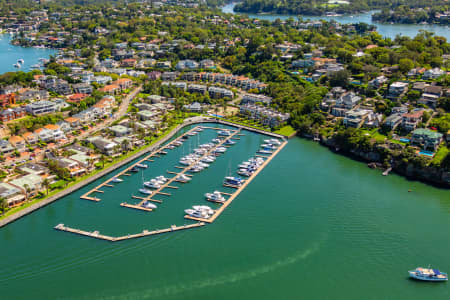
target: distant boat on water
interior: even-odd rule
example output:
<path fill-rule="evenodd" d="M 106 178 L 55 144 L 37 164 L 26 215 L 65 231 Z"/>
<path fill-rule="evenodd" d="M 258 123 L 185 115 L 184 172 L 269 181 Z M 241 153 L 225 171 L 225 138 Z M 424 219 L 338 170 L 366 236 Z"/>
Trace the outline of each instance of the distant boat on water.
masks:
<path fill-rule="evenodd" d="M 419 267 L 414 270 L 410 270 L 409 273 L 409 277 L 418 280 L 435 282 L 448 281 L 448 277 L 447 273 L 442 272 L 437 269 L 433 269 L 429 267 L 427 268 L 423 268 Z"/>

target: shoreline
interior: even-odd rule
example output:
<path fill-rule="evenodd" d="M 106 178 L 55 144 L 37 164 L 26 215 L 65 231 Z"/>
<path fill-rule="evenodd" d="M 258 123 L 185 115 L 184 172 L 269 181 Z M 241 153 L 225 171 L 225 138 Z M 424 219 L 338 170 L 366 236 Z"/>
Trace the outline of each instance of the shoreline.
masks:
<path fill-rule="evenodd" d="M 244 129 L 262 134 L 285 139 L 286 137 L 281 135 L 245 126 L 222 120 L 218 120 L 213 118 L 199 117 L 194 117 L 184 121 L 169 132 L 159 140 L 153 144 L 139 151 L 134 154 L 99 172 L 51 196 L 29 206 L 0 220 L 0 228 L 1 228 L 22 218 L 29 214 L 54 202 L 65 196 L 70 194 L 104 176 L 147 153 L 153 151 L 169 140 L 182 129 L 187 126 L 200 123 L 217 123 Z"/>

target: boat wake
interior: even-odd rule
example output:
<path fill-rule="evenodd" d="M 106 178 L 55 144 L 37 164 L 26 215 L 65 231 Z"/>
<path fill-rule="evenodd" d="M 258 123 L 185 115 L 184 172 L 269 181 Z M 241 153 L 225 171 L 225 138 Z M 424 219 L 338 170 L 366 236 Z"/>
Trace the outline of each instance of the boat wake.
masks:
<path fill-rule="evenodd" d="M 92 299 L 92 298 L 104 300 L 135 299 L 151 299 L 184 293 L 193 290 L 208 288 L 221 285 L 236 283 L 240 281 L 247 280 L 273 272 L 279 269 L 296 263 L 306 259 L 317 252 L 326 239 L 326 234 L 320 240 L 312 244 L 310 247 L 305 250 L 301 250 L 290 256 L 276 261 L 270 264 L 252 269 L 244 272 L 222 275 L 218 277 L 198 280 L 189 283 L 169 285 L 158 288 L 143 290 L 141 290 L 120 295 L 109 296 L 101 295 L 89 295 L 88 297 L 74 298 L 68 298 L 71 299 Z"/>

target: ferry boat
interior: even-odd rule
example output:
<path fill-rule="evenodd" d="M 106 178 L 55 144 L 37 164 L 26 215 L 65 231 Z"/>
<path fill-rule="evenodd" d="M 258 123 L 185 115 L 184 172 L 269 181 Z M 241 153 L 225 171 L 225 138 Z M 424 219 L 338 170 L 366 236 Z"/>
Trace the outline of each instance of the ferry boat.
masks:
<path fill-rule="evenodd" d="M 407 271 L 409 272 L 409 277 L 417 280 L 437 282 L 448 281 L 448 277 L 447 273 L 441 272 L 438 269 L 424 268 L 419 267 L 414 270 Z"/>
<path fill-rule="evenodd" d="M 215 191 L 212 193 L 206 193 L 205 196 L 207 199 L 212 200 L 218 202 L 225 202 L 225 199 L 219 191 Z"/>
<path fill-rule="evenodd" d="M 144 202 L 141 206 L 145 208 L 155 209 L 158 207 L 154 204 L 149 202 L 150 201 L 145 201 L 147 202 Z"/>
<path fill-rule="evenodd" d="M 141 168 L 148 168 L 148 165 L 144 164 L 136 164 L 136 167 Z"/>
<path fill-rule="evenodd" d="M 151 195 L 152 193 L 152 191 L 144 188 L 140 188 L 142 189 L 139 189 L 139 192 L 143 194 Z"/>
<path fill-rule="evenodd" d="M 119 178 L 115 177 L 110 181 L 117 183 L 122 182 L 123 182 L 123 180 Z"/>
<path fill-rule="evenodd" d="M 236 186 L 241 186 L 243 184 L 244 180 L 242 178 L 236 177 L 227 176 L 224 180 L 224 184 L 226 184 Z"/>

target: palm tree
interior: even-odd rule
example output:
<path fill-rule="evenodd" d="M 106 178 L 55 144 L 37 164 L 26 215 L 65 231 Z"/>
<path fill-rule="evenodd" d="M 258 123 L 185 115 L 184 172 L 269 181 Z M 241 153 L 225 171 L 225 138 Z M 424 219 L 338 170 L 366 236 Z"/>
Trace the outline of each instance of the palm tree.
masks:
<path fill-rule="evenodd" d="M 99 159 L 102 163 L 102 167 L 103 169 L 105 164 L 106 158 L 106 156 L 102 154 L 101 155 Z"/>
<path fill-rule="evenodd" d="M 2 210 L 2 214 L 3 216 L 6 210 L 9 206 L 9 204 L 6 198 L 0 196 L 0 206 Z"/>
<path fill-rule="evenodd" d="M 42 184 L 46 189 L 46 194 L 48 195 L 49 188 L 50 184 L 50 180 L 49 182 L 48 178 L 45 178 L 42 183 Z"/>
<path fill-rule="evenodd" d="M 26 198 L 26 201 L 30 200 L 27 198 L 29 198 L 29 194 L 31 191 L 31 189 L 28 184 L 24 184 L 23 187 L 25 191 L 26 195 L 25 194 Z"/>
<path fill-rule="evenodd" d="M 124 139 L 121 143 L 122 149 L 126 151 L 128 151 L 129 145 L 130 145 L 130 141 L 128 139 Z"/>

